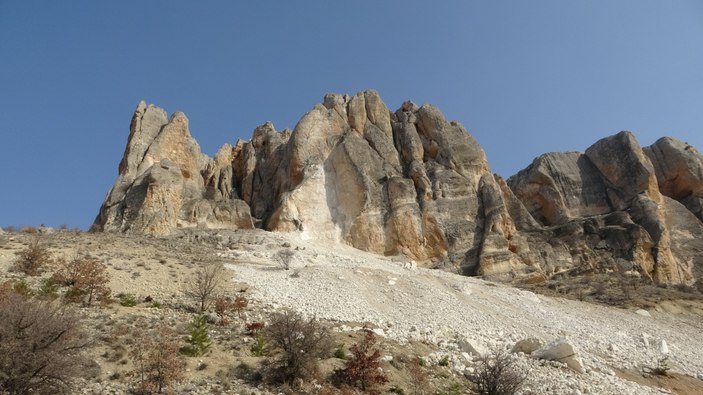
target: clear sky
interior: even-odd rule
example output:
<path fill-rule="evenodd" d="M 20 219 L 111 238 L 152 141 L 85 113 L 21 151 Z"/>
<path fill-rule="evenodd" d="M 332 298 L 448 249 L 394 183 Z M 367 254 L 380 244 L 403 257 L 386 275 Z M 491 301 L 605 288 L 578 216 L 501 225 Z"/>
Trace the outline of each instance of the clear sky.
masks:
<path fill-rule="evenodd" d="M 68 1 L 0 0 L 0 225 L 90 226 L 115 177 L 129 132 L 130 119 L 139 99 L 189 116 L 192 134 L 210 156 L 224 143 L 249 138 L 255 126 L 271 120 L 278 130 L 294 127 L 299 118 L 328 92 L 350 93 L 375 88 L 393 111 L 405 100 L 437 105 L 449 119 L 461 121 L 486 151 L 492 169 L 506 178 L 529 164 L 533 158 L 548 151 L 582 151 L 597 140 L 622 130 L 632 130 L 644 146 L 667 134 L 703 148 L 703 1 L 648 0 L 588 1 L 245 1 Z"/>

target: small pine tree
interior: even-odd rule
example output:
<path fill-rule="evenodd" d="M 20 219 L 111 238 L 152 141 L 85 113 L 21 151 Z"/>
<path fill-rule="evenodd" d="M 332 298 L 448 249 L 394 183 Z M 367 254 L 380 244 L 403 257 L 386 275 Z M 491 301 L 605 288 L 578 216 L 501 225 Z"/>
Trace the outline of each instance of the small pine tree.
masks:
<path fill-rule="evenodd" d="M 190 334 L 186 340 L 187 344 L 185 351 L 187 355 L 195 357 L 205 355 L 210 349 L 212 345 L 212 341 L 209 335 L 209 327 L 206 318 L 203 314 L 197 314 L 193 319 L 190 325 Z"/>

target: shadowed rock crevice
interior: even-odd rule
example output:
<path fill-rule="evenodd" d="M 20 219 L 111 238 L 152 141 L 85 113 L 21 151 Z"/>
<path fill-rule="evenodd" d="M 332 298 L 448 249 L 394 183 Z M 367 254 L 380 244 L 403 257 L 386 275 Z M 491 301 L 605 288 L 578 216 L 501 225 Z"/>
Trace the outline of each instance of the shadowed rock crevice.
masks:
<path fill-rule="evenodd" d="M 213 158 L 204 155 L 190 134 L 186 115 L 177 112 L 167 119 L 166 111 L 140 101 L 132 119 L 128 141 L 117 180 L 104 201 L 93 228 L 102 231 L 165 235 L 177 228 L 217 228 L 234 229 L 258 227 L 271 231 L 298 232 L 300 237 L 331 243 L 343 243 L 378 254 L 401 254 L 426 265 L 472 274 L 503 276 L 514 281 L 537 282 L 556 274 L 589 271 L 637 271 L 640 275 L 664 283 L 691 283 L 703 265 L 698 240 L 703 232 L 703 167 L 700 154 L 691 146 L 667 137 L 649 147 L 641 148 L 632 134 L 626 131 L 600 140 L 584 152 L 548 153 L 536 158 L 531 165 L 506 181 L 492 173 L 481 147 L 460 123 L 447 121 L 436 107 L 405 102 L 392 113 L 374 90 L 352 95 L 329 94 L 300 119 L 294 130 L 278 132 L 270 122 L 255 128 L 251 140 L 223 145 Z"/>

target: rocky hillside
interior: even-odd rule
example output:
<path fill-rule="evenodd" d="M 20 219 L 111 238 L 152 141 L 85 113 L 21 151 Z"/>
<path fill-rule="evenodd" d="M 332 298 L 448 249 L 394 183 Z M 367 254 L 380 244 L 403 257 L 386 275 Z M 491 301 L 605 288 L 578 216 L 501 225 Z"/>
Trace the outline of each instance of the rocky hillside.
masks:
<path fill-rule="evenodd" d="M 692 146 L 667 137 L 643 149 L 629 131 L 599 140 L 583 153 L 548 153 L 506 181 L 491 172 L 484 151 L 460 123 L 447 121 L 436 107 L 405 102 L 395 113 L 389 110 L 375 91 L 365 91 L 352 96 L 331 94 L 301 118 L 294 130 L 276 131 L 270 122 L 255 128 L 252 139 L 224 145 L 213 158 L 204 155 L 190 134 L 186 115 L 177 112 L 169 118 L 163 109 L 140 102 L 132 119 L 129 138 L 116 182 L 105 199 L 93 227 L 97 231 L 166 235 L 178 228 L 266 229 L 271 231 L 298 232 L 302 238 L 334 244 L 341 243 L 376 254 L 405 256 L 427 265 L 452 269 L 470 275 L 498 275 L 520 282 L 538 282 L 560 273 L 613 272 L 673 284 L 692 284 L 703 272 L 703 157 Z"/>

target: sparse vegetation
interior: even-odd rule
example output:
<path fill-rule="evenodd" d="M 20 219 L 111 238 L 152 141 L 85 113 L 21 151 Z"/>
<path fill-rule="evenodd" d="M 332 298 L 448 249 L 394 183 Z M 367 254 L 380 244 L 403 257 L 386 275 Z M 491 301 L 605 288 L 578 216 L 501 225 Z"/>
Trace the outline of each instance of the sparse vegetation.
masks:
<path fill-rule="evenodd" d="M 30 276 L 36 276 L 40 274 L 44 267 L 50 265 L 53 261 L 52 256 L 48 249 L 39 243 L 39 239 L 35 237 L 25 249 L 16 253 L 17 257 L 14 262 L 14 268 Z"/>
<path fill-rule="evenodd" d="M 79 328 L 81 324 L 75 315 L 65 307 L 48 301 L 37 300 L 12 293 L 6 293 L 0 299 L 0 365 L 0 389 L 4 393 L 14 394 L 41 393 L 61 394 L 70 392 L 70 380 L 80 375 L 89 363 L 82 353 L 88 344 L 87 338 Z"/>
<path fill-rule="evenodd" d="M 34 293 L 33 292 L 28 282 L 23 278 L 14 283 L 12 287 L 15 293 L 25 296 L 30 296 Z"/>
<path fill-rule="evenodd" d="M 314 318 L 306 319 L 298 313 L 290 311 L 285 311 L 274 315 L 269 326 L 265 329 L 265 336 L 279 352 L 274 362 L 274 366 L 278 377 L 282 382 L 292 384 L 299 380 L 305 380 L 314 376 L 318 372 L 317 360 L 330 354 L 333 344 L 332 339 L 326 327 Z"/>
<path fill-rule="evenodd" d="M 266 325 L 262 322 L 250 322 L 252 323 L 247 323 L 245 326 L 247 335 L 255 337 L 265 326 Z"/>
<path fill-rule="evenodd" d="M 206 318 L 203 314 L 197 314 L 190 323 L 190 333 L 186 340 L 187 345 L 184 349 L 185 354 L 195 357 L 204 355 L 209 352 L 212 346 L 212 340 L 209 334 L 209 327 Z"/>
<path fill-rule="evenodd" d="M 214 309 L 216 313 L 220 319 L 219 324 L 224 326 L 227 322 L 227 315 L 230 311 L 234 309 L 234 303 L 230 298 L 223 295 L 215 297 L 214 304 Z"/>
<path fill-rule="evenodd" d="M 143 395 L 161 393 L 183 379 L 186 365 L 182 357 L 179 353 L 178 336 L 174 331 L 166 327 L 162 327 L 150 332 L 143 330 L 138 330 L 135 334 L 133 343 L 129 352 L 129 356 L 134 365 L 134 370 L 130 373 L 133 380 L 133 393 Z"/>
<path fill-rule="evenodd" d="M 127 293 L 122 293 L 118 294 L 118 300 L 120 305 L 126 307 L 133 307 L 137 305 L 137 299 L 135 295 Z"/>
<path fill-rule="evenodd" d="M 510 354 L 500 350 L 481 358 L 475 371 L 468 378 L 473 383 L 475 391 L 480 395 L 512 395 L 518 392 L 522 386 L 526 378 L 525 374 L 516 369 Z"/>
<path fill-rule="evenodd" d="M 341 375 L 341 380 L 347 384 L 356 387 L 369 394 L 376 394 L 380 393 L 377 387 L 388 382 L 388 378 L 379 368 L 381 352 L 376 346 L 377 339 L 375 334 L 370 329 L 364 329 L 364 336 L 360 341 L 350 347 L 350 351 L 351 355 L 344 367 L 338 374 Z"/>
<path fill-rule="evenodd" d="M 286 248 L 278 251 L 275 255 L 274 258 L 277 263 L 281 268 L 285 270 L 289 270 L 295 256 L 294 252 L 291 250 Z"/>
<path fill-rule="evenodd" d="M 257 335 L 253 344 L 250 349 L 253 356 L 260 357 L 265 356 L 269 354 L 269 347 L 265 337 L 261 335 Z"/>
<path fill-rule="evenodd" d="M 337 345 L 337 346 L 334 353 L 334 357 L 340 359 L 345 360 L 347 359 L 347 355 L 343 343 L 341 343 Z"/>
<path fill-rule="evenodd" d="M 407 369 L 411 380 L 410 382 L 413 395 L 426 395 L 430 393 L 429 384 L 429 376 L 425 367 L 421 363 L 422 359 L 418 358 L 415 358 L 407 364 Z"/>
<path fill-rule="evenodd" d="M 69 301 L 82 303 L 86 306 L 91 306 L 94 300 L 107 301 L 110 297 L 110 290 L 107 285 L 109 282 L 109 277 L 106 266 L 94 258 L 87 255 L 84 255 L 62 264 L 58 271 L 53 276 L 56 282 L 69 287 L 66 296 Z"/>
<path fill-rule="evenodd" d="M 42 280 L 40 288 L 38 294 L 40 298 L 53 300 L 57 299 L 59 295 L 58 290 L 59 292 L 59 286 L 52 276 L 43 280 Z"/>
<path fill-rule="evenodd" d="M 198 311 L 202 313 L 208 309 L 212 301 L 218 293 L 225 278 L 226 270 L 222 264 L 218 263 L 208 263 L 197 268 L 195 275 L 189 283 L 188 281 L 185 291 L 186 295 L 194 300 L 198 305 Z"/>
<path fill-rule="evenodd" d="M 670 367 L 668 363 L 668 355 L 665 355 L 657 360 L 656 366 L 646 368 L 645 371 L 652 374 L 659 376 L 669 376 Z"/>
<path fill-rule="evenodd" d="M 239 295 L 234 298 L 233 308 L 237 314 L 240 319 L 244 319 L 244 313 L 246 309 L 248 306 L 248 302 L 247 298 L 242 295 Z"/>

